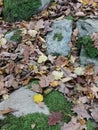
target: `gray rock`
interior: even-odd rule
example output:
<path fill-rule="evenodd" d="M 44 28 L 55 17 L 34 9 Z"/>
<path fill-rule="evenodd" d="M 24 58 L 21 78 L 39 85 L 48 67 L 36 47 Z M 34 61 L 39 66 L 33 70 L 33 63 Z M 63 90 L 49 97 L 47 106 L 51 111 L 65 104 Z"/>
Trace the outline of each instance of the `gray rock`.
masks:
<path fill-rule="evenodd" d="M 41 0 L 42 7 L 43 7 L 51 1 L 52 0 Z"/>
<path fill-rule="evenodd" d="M 50 54 L 58 54 L 62 55 L 67 56 L 70 51 L 70 48 L 68 44 L 69 44 L 71 40 L 72 28 L 72 22 L 73 21 L 64 19 L 62 20 L 54 21 L 52 25 L 52 27 L 53 31 L 47 34 L 46 39 L 47 49 L 47 53 Z M 57 38 L 55 38 L 56 33 L 57 35 L 61 35 L 62 38 L 60 40 Z"/>
<path fill-rule="evenodd" d="M 10 31 L 12 32 L 8 32 L 5 36 L 6 40 L 9 41 L 10 41 L 11 37 L 13 36 L 15 31 Z"/>
<path fill-rule="evenodd" d="M 94 32 L 98 32 L 98 19 L 88 19 L 84 20 L 80 19 L 77 23 L 77 27 L 79 31 L 79 36 L 89 35 L 90 34 Z"/>
<path fill-rule="evenodd" d="M 4 110 L 10 107 L 11 108 L 16 109 L 14 110 L 18 110 L 12 113 L 12 114 L 18 117 L 24 115 L 28 115 L 26 114 L 38 112 L 40 113 L 49 114 L 49 111 L 47 107 L 45 105 L 44 108 L 41 108 L 37 105 L 39 104 L 34 103 L 33 98 L 33 97 L 36 93 L 30 90 L 25 88 L 26 87 L 23 87 L 13 92 L 8 99 L 0 103 L 0 110 Z M 2 120 L 2 115 L 1 118 Z"/>
<path fill-rule="evenodd" d="M 84 48 L 81 49 L 80 57 L 80 61 L 81 65 L 85 65 L 90 64 L 98 65 L 98 58 L 92 58 L 88 57 L 86 53 L 85 52 Z"/>

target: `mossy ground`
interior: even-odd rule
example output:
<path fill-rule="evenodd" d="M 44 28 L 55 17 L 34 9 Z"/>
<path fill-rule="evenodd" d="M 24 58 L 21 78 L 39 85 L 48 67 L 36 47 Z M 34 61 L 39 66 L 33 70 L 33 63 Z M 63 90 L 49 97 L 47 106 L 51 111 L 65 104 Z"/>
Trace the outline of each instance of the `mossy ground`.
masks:
<path fill-rule="evenodd" d="M 74 115 L 73 114 L 71 111 L 72 103 L 67 102 L 67 100 L 65 98 L 60 92 L 56 91 L 52 91 L 52 92 L 45 96 L 44 99 L 45 104 L 49 107 L 50 112 L 52 111 L 56 112 L 61 111 L 63 116 L 62 121 L 60 124 L 56 124 L 55 126 L 49 126 L 48 123 L 48 116 L 41 113 L 27 114 L 29 115 L 23 116 L 22 116 L 18 118 L 12 115 L 8 115 L 5 119 L 0 121 L 0 125 L 1 129 L 0 130 L 32 130 L 31 126 L 31 125 L 35 125 L 34 129 L 33 130 L 60 130 L 61 126 L 65 123 L 63 122 L 68 122 L 70 120 L 70 116 Z M 93 130 L 93 126 L 91 121 L 89 121 L 87 122 L 88 130 Z"/>
<path fill-rule="evenodd" d="M 30 18 L 34 13 L 36 13 L 36 12 L 41 5 L 41 1 L 39 0 L 4 0 L 3 16 L 3 18 L 7 21 L 11 22 L 25 20 L 31 19 Z"/>

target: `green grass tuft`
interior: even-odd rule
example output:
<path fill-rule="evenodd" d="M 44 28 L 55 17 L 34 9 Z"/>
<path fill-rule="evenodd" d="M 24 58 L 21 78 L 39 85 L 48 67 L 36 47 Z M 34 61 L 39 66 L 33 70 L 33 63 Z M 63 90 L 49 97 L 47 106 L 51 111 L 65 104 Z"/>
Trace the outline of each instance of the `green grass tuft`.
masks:
<path fill-rule="evenodd" d="M 53 37 L 53 40 L 56 40 L 57 38 L 57 41 L 62 41 L 63 37 L 62 33 L 55 33 Z"/>

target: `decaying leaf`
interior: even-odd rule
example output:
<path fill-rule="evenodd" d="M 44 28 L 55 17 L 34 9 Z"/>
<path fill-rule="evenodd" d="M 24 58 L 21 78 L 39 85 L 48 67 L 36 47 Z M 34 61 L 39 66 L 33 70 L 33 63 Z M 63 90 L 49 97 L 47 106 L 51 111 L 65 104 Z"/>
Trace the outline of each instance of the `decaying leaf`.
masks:
<path fill-rule="evenodd" d="M 61 122 L 62 118 L 62 113 L 60 112 L 51 112 L 51 113 L 48 118 L 48 124 L 51 126 L 56 125 L 56 124 Z"/>
<path fill-rule="evenodd" d="M 84 125 L 86 124 L 82 125 L 77 121 L 77 118 L 73 117 L 72 117 L 71 121 L 67 124 L 68 123 L 64 123 L 64 126 L 61 127 L 61 130 L 80 130 L 87 129 L 86 125 Z"/>
<path fill-rule="evenodd" d="M 90 118 L 91 118 L 86 109 L 84 104 L 81 103 L 79 104 L 75 106 L 74 106 L 72 110 L 76 113 L 81 117 L 89 119 Z"/>
<path fill-rule="evenodd" d="M 98 122 L 98 107 L 96 107 L 90 110 L 91 111 L 91 115 L 95 121 L 96 122 Z"/>
<path fill-rule="evenodd" d="M 2 115 L 10 113 L 16 111 L 12 108 L 8 108 L 4 110 L 0 110 L 0 115 Z"/>

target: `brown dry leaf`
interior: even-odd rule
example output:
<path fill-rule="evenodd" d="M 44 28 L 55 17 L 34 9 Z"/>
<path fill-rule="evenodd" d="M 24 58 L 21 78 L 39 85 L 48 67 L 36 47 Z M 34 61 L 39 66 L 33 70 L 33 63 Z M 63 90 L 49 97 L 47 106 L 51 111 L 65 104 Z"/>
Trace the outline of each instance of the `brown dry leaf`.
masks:
<path fill-rule="evenodd" d="M 43 19 L 40 19 L 36 24 L 35 26 L 35 30 L 43 29 L 44 27 L 44 23 Z"/>
<path fill-rule="evenodd" d="M 81 125 L 78 121 L 77 123 L 77 118 L 73 117 L 72 117 L 71 121 L 68 123 L 64 123 L 64 124 L 61 128 L 61 130 L 80 130 L 87 129 L 85 124 L 83 125 Z"/>
<path fill-rule="evenodd" d="M 60 86 L 58 88 L 59 91 L 65 94 L 68 94 L 69 93 L 69 89 L 66 87 L 66 83 L 65 85 L 64 83 L 60 81 L 59 84 Z"/>
<path fill-rule="evenodd" d="M 27 85 L 31 79 L 31 77 L 27 77 L 22 83 L 23 86 Z"/>
<path fill-rule="evenodd" d="M 31 90 L 33 90 L 35 92 L 42 93 L 42 88 L 38 85 L 40 84 L 33 84 Z"/>
<path fill-rule="evenodd" d="M 82 16 L 85 16 L 84 12 L 78 12 L 74 15 L 80 17 Z"/>
<path fill-rule="evenodd" d="M 77 113 L 80 117 L 87 118 L 87 119 L 91 118 L 86 109 L 84 104 L 80 103 L 80 104 L 75 105 L 72 110 L 73 110 L 73 112 Z"/>
<path fill-rule="evenodd" d="M 40 79 L 39 84 L 42 88 L 50 86 L 49 85 L 49 81 L 48 81 L 46 76 L 43 75 Z"/>
<path fill-rule="evenodd" d="M 73 31 L 73 36 L 77 37 L 79 32 L 78 28 L 75 28 Z"/>
<path fill-rule="evenodd" d="M 63 57 L 65 56 L 59 56 L 55 61 L 55 65 L 58 66 L 63 66 L 68 65 L 69 61 L 68 58 Z"/>
<path fill-rule="evenodd" d="M 0 115 L 2 115 L 10 113 L 16 111 L 12 108 L 8 108 L 4 110 L 0 110 Z"/>
<path fill-rule="evenodd" d="M 44 74 L 40 79 L 39 84 L 42 88 L 47 87 L 49 86 L 50 82 L 53 82 L 54 80 L 54 76 L 50 75 L 47 76 L 47 78 Z"/>
<path fill-rule="evenodd" d="M 91 111 L 91 115 L 95 121 L 96 122 L 98 122 L 98 107 L 96 107 L 90 110 Z"/>
<path fill-rule="evenodd" d="M 5 85 L 3 81 L 0 81 L 0 95 L 1 95 L 5 94 L 9 91 L 4 87 Z"/>
<path fill-rule="evenodd" d="M 87 103 L 89 102 L 89 101 L 87 97 L 88 96 L 82 96 L 84 97 L 79 97 L 78 102 L 79 103 L 84 103 L 82 104 Z"/>
<path fill-rule="evenodd" d="M 51 126 L 56 125 L 56 124 L 61 122 L 62 118 L 62 113 L 60 112 L 53 112 L 49 115 L 48 120 L 48 124 Z"/>
<path fill-rule="evenodd" d="M 67 77 L 60 80 L 64 83 L 65 83 L 73 79 L 71 78 L 73 77 Z"/>

